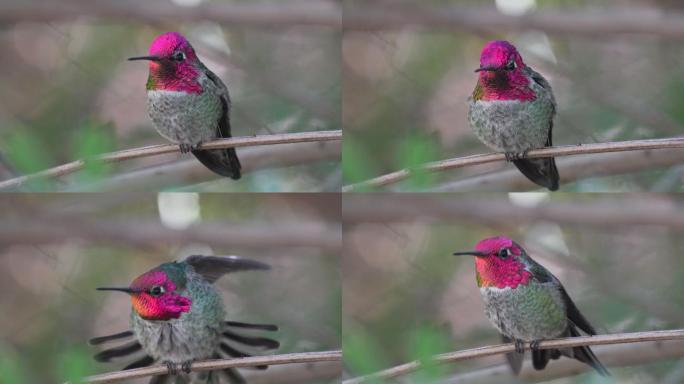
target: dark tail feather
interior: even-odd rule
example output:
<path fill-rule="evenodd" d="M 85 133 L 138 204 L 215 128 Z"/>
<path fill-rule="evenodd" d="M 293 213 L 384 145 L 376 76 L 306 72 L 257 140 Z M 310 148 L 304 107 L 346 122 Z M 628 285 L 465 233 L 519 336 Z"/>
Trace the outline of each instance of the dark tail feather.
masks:
<path fill-rule="evenodd" d="M 532 357 L 533 367 L 537 370 L 541 370 L 545 368 L 550 358 L 550 354 L 548 350 L 532 350 Z"/>
<path fill-rule="evenodd" d="M 521 369 L 523 361 L 524 355 L 523 353 L 512 352 L 505 355 L 505 356 L 512 371 L 517 377 Z M 501 334 L 501 337 L 504 343 L 508 343 L 512 342 L 512 339 L 505 336 Z"/>
<path fill-rule="evenodd" d="M 219 372 L 228 378 L 228 382 L 232 384 L 246 384 L 245 379 L 240 375 L 239 371 L 235 368 L 227 368 L 220 371 L 212 371 L 215 372 Z M 220 359 L 223 357 L 217 353 L 214 357 L 216 359 Z"/>
<path fill-rule="evenodd" d="M 128 355 L 138 351 L 142 349 L 142 345 L 136 341 L 134 342 L 117 347 L 102 351 L 94 356 L 94 360 L 101 362 L 107 362 L 114 358 Z"/>
<path fill-rule="evenodd" d="M 92 345 L 97 345 L 110 341 L 129 337 L 133 335 L 133 332 L 129 330 L 130 331 L 126 331 L 115 334 L 104 336 L 93 338 L 89 340 L 89 344 Z"/>
<path fill-rule="evenodd" d="M 233 384 L 246 384 L 245 380 L 235 368 L 228 368 L 221 371 L 227 376 L 230 383 Z"/>
<path fill-rule="evenodd" d="M 238 358 L 245 357 L 249 357 L 254 356 L 240 351 L 224 343 L 220 343 L 220 348 L 223 352 L 232 357 Z M 266 365 L 262 365 L 258 366 L 254 366 L 253 368 L 260 370 L 264 370 L 268 368 L 268 366 Z"/>
<path fill-rule="evenodd" d="M 240 179 L 241 175 L 241 165 L 234 148 L 225 148 L 227 149 L 205 150 L 196 150 L 192 151 L 193 155 L 206 167 L 216 173 L 222 176 L 229 177 L 235 180 Z"/>
<path fill-rule="evenodd" d="M 254 329 L 270 331 L 277 331 L 279 326 L 271 324 L 256 324 L 240 322 L 230 321 L 224 321 L 224 325 L 231 327 L 243 328 L 248 329 Z"/>
<path fill-rule="evenodd" d="M 572 348 L 572 357 L 579 361 L 589 365 L 593 367 L 600 375 L 605 376 L 611 376 L 609 372 L 605 367 L 598 359 L 593 352 L 588 346 L 581 346 Z M 569 326 L 569 334 L 573 337 L 580 336 L 579 332 L 575 328 L 574 326 Z"/>
<path fill-rule="evenodd" d="M 150 379 L 149 384 L 166 384 L 170 382 L 171 376 L 169 375 L 156 375 L 158 376 L 154 376 Z"/>
<path fill-rule="evenodd" d="M 277 349 L 280 345 L 278 341 L 272 339 L 260 337 L 252 337 L 239 335 L 235 333 L 228 331 L 224 331 L 223 336 L 228 339 L 242 344 L 251 346 L 262 347 L 266 349 Z"/>
<path fill-rule="evenodd" d="M 142 358 L 131 363 L 122 369 L 125 370 L 139 368 L 148 366 L 155 362 L 154 361 L 154 360 L 151 356 L 147 355 Z"/>
<path fill-rule="evenodd" d="M 540 158 L 538 159 L 522 159 L 513 161 L 514 165 L 531 181 L 552 191 L 559 189 L 559 175 L 556 167 L 554 158 Z"/>

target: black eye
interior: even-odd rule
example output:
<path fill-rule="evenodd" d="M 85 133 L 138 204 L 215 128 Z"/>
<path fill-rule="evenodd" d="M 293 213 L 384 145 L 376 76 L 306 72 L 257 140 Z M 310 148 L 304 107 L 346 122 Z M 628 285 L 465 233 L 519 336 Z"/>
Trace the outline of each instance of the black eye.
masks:
<path fill-rule="evenodd" d="M 185 58 L 185 54 L 182 52 L 176 52 L 172 57 L 173 60 L 178 61 L 183 61 Z"/>
<path fill-rule="evenodd" d="M 502 259 L 506 259 L 507 257 L 511 255 L 511 253 L 510 249 L 506 248 L 503 248 L 498 252 L 498 256 Z"/>
<path fill-rule="evenodd" d="M 512 60 L 508 62 L 505 68 L 507 70 L 512 70 L 516 69 L 517 66 L 515 61 L 513 60 Z"/>
<path fill-rule="evenodd" d="M 155 286 L 151 288 L 149 292 L 152 296 L 159 296 L 164 293 L 164 288 L 161 286 Z"/>

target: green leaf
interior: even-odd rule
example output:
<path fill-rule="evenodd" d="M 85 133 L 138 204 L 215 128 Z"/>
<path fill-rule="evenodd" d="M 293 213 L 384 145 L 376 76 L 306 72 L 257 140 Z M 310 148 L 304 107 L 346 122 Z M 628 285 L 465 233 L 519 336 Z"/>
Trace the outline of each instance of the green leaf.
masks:
<path fill-rule="evenodd" d="M 355 183 L 366 180 L 372 177 L 373 164 L 370 156 L 366 153 L 364 151 L 362 146 L 356 144 L 353 139 L 349 139 L 345 138 L 342 151 L 342 159 L 343 181 L 351 183 Z"/>
<path fill-rule="evenodd" d="M 447 372 L 447 367 L 443 364 L 438 364 L 433 361 L 433 357 L 438 354 L 448 351 L 449 345 L 448 341 L 451 337 L 435 327 L 420 327 L 411 335 L 410 348 L 412 356 L 415 360 L 421 361 L 421 367 L 419 371 L 415 373 L 416 380 L 413 382 L 432 382 L 437 379 L 444 376 Z"/>
<path fill-rule="evenodd" d="M 78 175 L 85 181 L 90 182 L 100 180 L 111 172 L 111 165 L 95 159 L 95 157 L 104 153 L 113 151 L 114 145 L 114 140 L 111 133 L 112 129 L 110 125 L 106 125 L 89 123 L 77 132 L 74 139 L 75 157 L 79 159 L 85 159 L 84 170 Z"/>
<path fill-rule="evenodd" d="M 382 355 L 381 348 L 374 343 L 372 337 L 359 330 L 350 331 L 347 336 L 343 337 L 344 362 L 355 375 L 367 375 L 378 371 L 387 366 L 381 358 Z M 369 383 L 382 383 L 381 379 L 370 380 Z"/>
<path fill-rule="evenodd" d="M 44 147 L 41 141 L 29 130 L 24 127 L 17 127 L 8 137 L 4 146 L 3 150 L 12 166 L 21 174 L 29 174 L 44 170 L 49 166 L 51 160 L 47 154 L 49 153 L 48 149 Z M 30 189 L 35 189 L 42 190 L 47 188 L 45 180 L 36 179 L 31 181 L 26 185 Z"/>
<path fill-rule="evenodd" d="M 61 382 L 67 381 L 74 383 L 80 382 L 82 378 L 93 373 L 93 367 L 92 360 L 87 351 L 79 348 L 75 348 L 67 351 L 59 356 L 57 360 L 55 369 Z"/>
<path fill-rule="evenodd" d="M 9 384 L 20 384 L 27 383 L 28 381 L 21 368 L 20 363 L 16 357 L 16 356 L 11 355 L 6 351 L 0 351 L 0 378 L 2 379 L 2 383 Z"/>
<path fill-rule="evenodd" d="M 413 189 L 424 189 L 434 183 L 435 176 L 434 173 L 424 170 L 418 167 L 437 158 L 438 151 L 438 147 L 431 138 L 418 134 L 409 137 L 400 144 L 398 152 L 400 157 L 397 161 L 402 167 L 412 169 L 410 176 L 405 183 Z"/>

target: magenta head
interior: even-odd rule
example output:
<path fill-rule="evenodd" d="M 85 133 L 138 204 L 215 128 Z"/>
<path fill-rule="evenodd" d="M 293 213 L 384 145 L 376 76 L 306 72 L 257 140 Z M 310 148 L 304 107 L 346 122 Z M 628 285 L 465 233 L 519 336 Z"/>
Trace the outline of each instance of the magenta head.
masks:
<path fill-rule="evenodd" d="M 157 37 L 152 43 L 149 49 L 148 56 L 131 57 L 127 60 L 148 60 L 150 73 L 147 86 L 147 90 L 159 90 L 182 91 L 192 93 L 201 93 L 202 89 L 197 80 L 199 73 L 199 60 L 196 55 L 194 50 L 186 38 L 178 32 L 167 32 Z"/>
<path fill-rule="evenodd" d="M 154 269 L 143 274 L 134 280 L 128 288 L 98 288 L 98 290 L 112 290 L 125 292 L 130 294 L 133 308 L 140 317 L 149 320 L 167 320 L 179 318 L 183 312 L 189 312 L 193 301 L 190 298 L 182 296 L 177 292 L 178 284 L 173 281 L 165 271 L 158 269 Z"/>
<path fill-rule="evenodd" d="M 514 288 L 521 284 L 526 284 L 531 278 L 531 273 L 525 269 L 525 265 L 522 259 L 524 258 L 522 248 L 509 238 L 502 236 L 497 236 L 484 239 L 478 242 L 473 251 L 461 252 L 454 253 L 454 255 L 469 255 L 476 256 L 475 260 L 477 281 L 479 287 L 495 287 L 500 288 L 509 287 Z"/>
<path fill-rule="evenodd" d="M 522 58 L 515 47 L 507 41 L 499 40 L 489 41 L 483 48 L 480 57 L 480 67 L 475 71 L 478 72 L 512 71 L 524 66 Z"/>
<path fill-rule="evenodd" d="M 480 240 L 476 245 L 474 251 L 460 252 L 454 253 L 454 255 L 472 255 L 482 259 L 490 256 L 496 256 L 500 253 L 510 251 L 511 254 L 516 255 L 520 255 L 522 252 L 520 247 L 512 240 L 504 236 L 497 236 Z"/>

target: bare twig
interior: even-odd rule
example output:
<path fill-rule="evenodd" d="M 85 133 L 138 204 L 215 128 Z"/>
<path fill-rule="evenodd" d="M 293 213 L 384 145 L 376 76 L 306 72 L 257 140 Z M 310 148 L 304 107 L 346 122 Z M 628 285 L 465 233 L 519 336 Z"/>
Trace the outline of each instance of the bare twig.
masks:
<path fill-rule="evenodd" d="M 230 223 L 205 222 L 196 224 L 184 230 L 170 229 L 157 222 L 104 220 L 84 220 L 80 217 L 62 216 L 47 217 L 34 214 L 31 218 L 15 218 L 0 222 L 0 244 L 48 244 L 61 242 L 69 238 L 108 243 L 120 246 L 163 247 L 172 244 L 186 244 L 192 242 L 206 243 L 214 246 L 260 248 L 291 247 L 315 247 L 335 252 L 340 249 L 342 241 L 341 230 L 321 223 L 307 223 L 297 222 L 296 226 L 291 223 L 268 224 L 242 223 L 238 224 Z"/>
<path fill-rule="evenodd" d="M 426 30 L 461 31 L 493 33 L 498 34 L 514 31 L 537 30 L 555 34 L 567 34 L 603 37 L 607 35 L 634 34 L 657 35 L 665 38 L 680 39 L 684 37 L 684 16 L 675 14 L 658 12 L 653 10 L 618 9 L 614 8 L 601 10 L 593 9 L 589 13 L 585 10 L 575 11 L 566 9 L 562 10 L 545 10 L 518 16 L 502 14 L 493 8 L 454 6 L 446 5 L 437 7 L 424 5 L 376 4 L 362 2 L 360 6 L 351 6 L 344 9 L 344 30 L 362 30 L 366 31 L 389 30 L 408 27 L 420 28 Z"/>
<path fill-rule="evenodd" d="M 216 175 L 193 158 L 148 167 L 124 173 L 112 175 L 101 181 L 88 185 L 70 183 L 64 189 L 68 191 L 77 190 L 115 191 L 119 190 L 132 191 L 156 191 L 180 185 L 190 185 L 217 179 Z M 339 162 L 341 153 L 341 141 L 333 142 L 320 142 L 285 144 L 275 146 L 244 148 L 239 154 L 243 173 L 249 173 L 263 169 L 273 169 L 323 161 L 335 161 Z M 339 181 L 335 187 L 335 192 L 339 191 Z"/>
<path fill-rule="evenodd" d="M 672 330 L 641 332 L 564 338 L 560 339 L 546 340 L 539 343 L 539 349 L 561 348 L 597 345 L 630 343 L 651 341 L 679 340 L 684 339 L 684 329 Z M 440 364 L 495 355 L 515 352 L 515 343 L 508 343 L 441 354 L 432 358 L 431 362 Z M 418 370 L 425 363 L 420 361 L 414 361 L 397 366 L 369 375 L 343 381 L 343 384 L 358 384 L 374 379 L 386 379 L 401 376 Z"/>
<path fill-rule="evenodd" d="M 160 23 L 176 21 L 213 21 L 233 26 L 265 27 L 312 26 L 342 28 L 342 10 L 335 1 L 296 2 L 292 3 L 272 2 L 268 4 L 251 2 L 241 3 L 212 2 L 190 7 L 176 5 L 171 2 L 159 0 L 138 1 L 114 0 L 90 1 L 61 1 L 59 8 L 40 1 L 0 1 L 0 23 L 27 21 L 36 21 L 41 22 L 63 20 L 71 20 L 83 17 L 93 17 L 150 23 Z"/>
<path fill-rule="evenodd" d="M 612 176 L 671 166 L 684 163 L 684 150 L 646 150 L 642 151 L 615 153 L 601 153 L 567 158 L 557 159 L 556 162 L 560 170 L 561 185 L 567 184 L 583 179 L 591 177 Z M 509 167 L 507 169 L 446 182 L 431 189 L 432 192 L 473 191 L 523 191 L 539 187 L 533 184 L 514 167 Z M 670 189 L 679 187 L 674 185 Z"/>
<path fill-rule="evenodd" d="M 279 355 L 265 356 L 257 356 L 251 357 L 201 361 L 193 362 L 191 368 L 192 371 L 206 371 L 230 368 L 252 367 L 260 365 L 271 365 L 294 364 L 331 361 L 340 361 L 342 357 L 342 350 L 335 350 L 333 351 L 296 353 Z M 159 375 L 168 374 L 168 367 L 164 365 L 158 365 L 149 367 L 126 370 L 87 377 L 82 380 L 86 383 L 110 383 L 144 377 Z"/>
<path fill-rule="evenodd" d="M 426 221 L 438 221 L 460 223 L 471 221 L 486 224 L 514 223 L 518 225 L 544 220 L 573 225 L 592 226 L 608 229 L 623 227 L 629 225 L 656 225 L 665 226 L 677 230 L 684 230 L 684 206 L 676 195 L 661 195 L 636 197 L 613 195 L 608 197 L 577 201 L 552 200 L 547 203 L 534 206 L 523 206 L 515 204 L 504 197 L 487 196 L 482 198 L 470 197 L 433 196 L 410 194 L 389 194 L 380 199 L 375 198 L 372 194 L 356 194 L 343 199 L 343 216 L 346 223 L 362 222 L 373 223 Z"/>
<path fill-rule="evenodd" d="M 635 344 L 605 345 L 592 348 L 596 354 L 600 356 L 601 363 L 611 367 L 624 366 L 630 366 L 684 357 L 684 341 L 672 341 L 664 343 L 660 341 Z M 537 370 L 532 367 L 531 361 L 525 362 L 516 380 L 527 383 L 547 381 L 579 374 L 593 369 L 587 365 L 572 359 L 562 359 L 549 365 L 543 370 Z M 489 367 L 454 375 L 442 381 L 441 384 L 486 384 L 509 383 L 515 380 L 507 363 Z"/>
<path fill-rule="evenodd" d="M 670 138 L 666 139 L 658 139 L 586 144 L 550 147 L 528 151 L 527 158 L 555 157 L 583 154 L 616 152 L 653 149 L 684 148 L 684 138 Z M 500 161 L 504 161 L 506 156 L 502 153 L 491 153 L 489 154 L 481 154 L 432 162 L 417 167 L 413 169 L 403 169 L 355 184 L 344 186 L 342 192 L 351 192 L 362 188 L 379 187 L 398 182 L 409 177 L 413 171 L 435 172 Z"/>
<path fill-rule="evenodd" d="M 202 144 L 202 149 L 214 149 L 266 145 L 308 142 L 316 141 L 320 142 L 341 140 L 343 131 L 337 130 L 335 131 L 326 131 L 293 133 L 243 137 L 237 137 L 212 141 Z M 104 154 L 96 157 L 90 161 L 100 161 L 108 163 L 163 154 L 179 152 L 179 145 L 165 144 L 125 150 Z M 45 178 L 56 177 L 75 172 L 83 168 L 86 162 L 85 160 L 78 160 L 33 174 L 7 180 L 0 182 L 0 190 L 16 188 L 30 181 Z"/>

